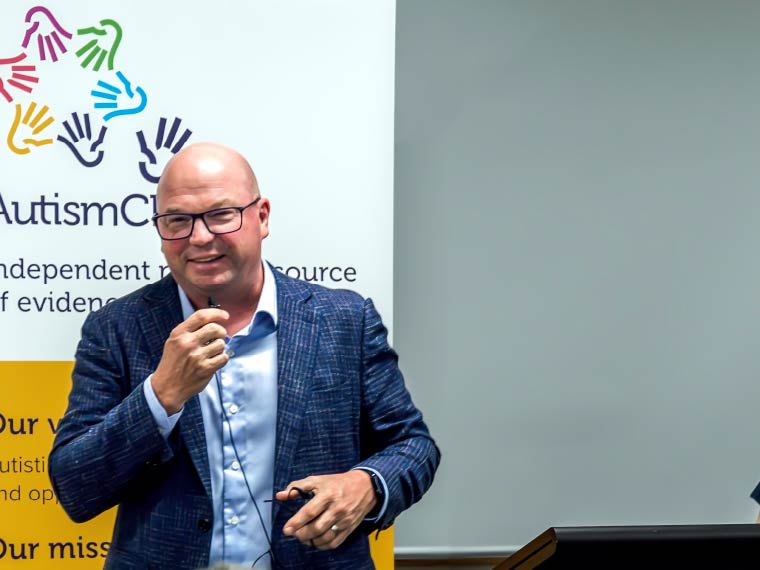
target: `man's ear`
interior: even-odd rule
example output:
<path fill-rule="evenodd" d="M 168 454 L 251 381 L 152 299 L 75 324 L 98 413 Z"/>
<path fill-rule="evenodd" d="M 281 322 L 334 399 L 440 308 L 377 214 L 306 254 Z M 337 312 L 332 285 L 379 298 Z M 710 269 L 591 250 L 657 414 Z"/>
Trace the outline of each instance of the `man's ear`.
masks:
<path fill-rule="evenodd" d="M 269 223 L 270 207 L 270 201 L 266 198 L 262 198 L 260 205 L 258 209 L 258 213 L 260 228 L 262 239 L 268 236 L 269 232 L 268 221 Z"/>

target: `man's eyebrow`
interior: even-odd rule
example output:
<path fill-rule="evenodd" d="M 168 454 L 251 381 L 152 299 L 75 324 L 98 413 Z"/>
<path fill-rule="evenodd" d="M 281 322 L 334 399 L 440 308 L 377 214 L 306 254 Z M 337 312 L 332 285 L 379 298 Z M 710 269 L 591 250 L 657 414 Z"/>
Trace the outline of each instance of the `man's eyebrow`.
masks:
<path fill-rule="evenodd" d="M 211 207 L 198 213 L 206 212 L 212 210 L 222 208 L 235 207 L 228 203 L 226 199 L 213 203 Z M 174 207 L 166 210 L 165 213 L 194 213 L 180 208 Z"/>

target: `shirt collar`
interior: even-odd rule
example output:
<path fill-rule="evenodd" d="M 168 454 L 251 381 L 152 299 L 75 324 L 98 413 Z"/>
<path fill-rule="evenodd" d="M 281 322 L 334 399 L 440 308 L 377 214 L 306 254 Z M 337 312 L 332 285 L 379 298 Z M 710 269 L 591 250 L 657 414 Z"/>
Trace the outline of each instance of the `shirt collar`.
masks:
<path fill-rule="evenodd" d="M 274 276 L 268 262 L 262 261 L 264 280 L 257 308 L 249 324 L 237 334 L 246 335 L 250 332 L 251 324 L 255 321 L 256 317 L 259 313 L 265 313 L 271 316 L 275 328 L 278 322 L 277 311 L 277 288 Z M 177 284 L 178 291 L 183 315 L 183 319 L 187 319 L 195 310 L 187 295 L 179 284 Z"/>

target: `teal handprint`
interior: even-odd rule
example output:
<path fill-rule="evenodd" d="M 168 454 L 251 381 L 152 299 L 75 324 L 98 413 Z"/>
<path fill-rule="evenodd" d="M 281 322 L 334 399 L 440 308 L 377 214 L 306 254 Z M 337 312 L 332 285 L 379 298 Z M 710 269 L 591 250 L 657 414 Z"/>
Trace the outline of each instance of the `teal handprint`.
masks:
<path fill-rule="evenodd" d="M 116 75 L 117 79 L 121 82 L 121 87 L 115 84 L 108 83 L 102 80 L 98 81 L 97 86 L 102 90 L 92 90 L 91 94 L 95 99 L 94 107 L 97 109 L 114 109 L 103 116 L 103 120 L 107 121 L 117 116 L 135 114 L 142 112 L 145 108 L 147 104 L 147 96 L 144 90 L 138 86 L 133 88 L 131 83 L 120 70 Z"/>
<path fill-rule="evenodd" d="M 77 30 L 77 35 L 85 36 L 91 34 L 98 36 L 92 39 L 76 52 L 77 57 L 83 58 L 80 66 L 85 69 L 95 59 L 92 70 L 98 71 L 107 57 L 107 64 L 108 70 L 114 70 L 114 58 L 122 37 L 122 30 L 119 24 L 115 21 L 111 19 L 105 19 L 100 21 L 100 27 L 94 26 Z"/>

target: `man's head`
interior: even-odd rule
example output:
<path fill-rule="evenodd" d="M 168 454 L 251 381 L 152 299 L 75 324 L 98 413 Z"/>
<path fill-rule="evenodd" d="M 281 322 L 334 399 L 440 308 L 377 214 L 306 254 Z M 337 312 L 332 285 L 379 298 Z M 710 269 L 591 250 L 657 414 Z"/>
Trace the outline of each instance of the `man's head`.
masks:
<path fill-rule="evenodd" d="M 240 301 L 256 293 L 262 282 L 261 255 L 261 242 L 268 234 L 269 201 L 260 197 L 259 202 L 241 211 L 242 227 L 237 231 L 216 236 L 213 216 L 193 219 L 192 233 L 184 239 L 162 240 L 161 247 L 173 276 L 193 300 L 213 296 L 221 300 L 232 299 Z M 246 206 L 260 196 L 255 175 L 245 158 L 231 148 L 211 143 L 196 143 L 181 150 L 169 161 L 164 169 L 157 188 L 157 214 L 176 213 L 198 214 L 217 208 Z M 173 218 L 160 218 L 157 223 L 168 223 Z"/>

